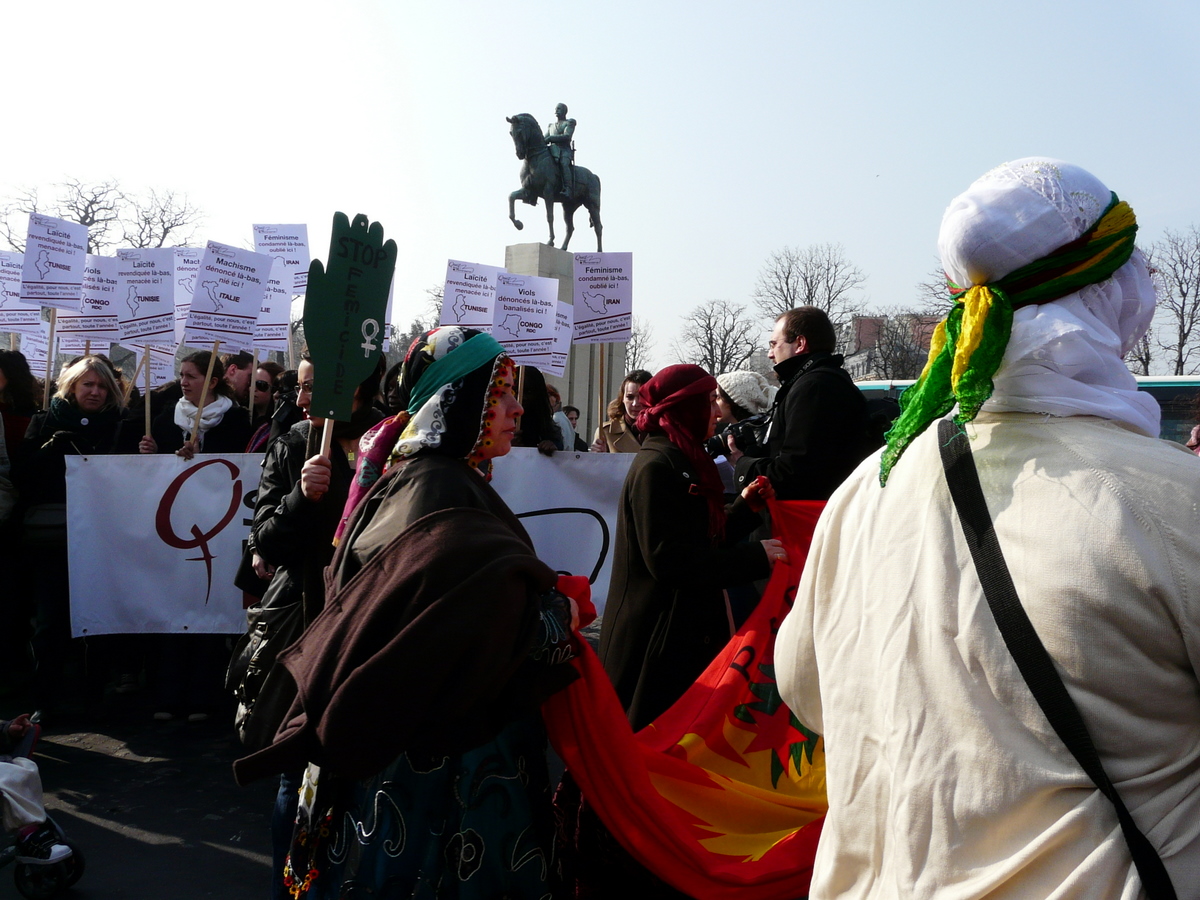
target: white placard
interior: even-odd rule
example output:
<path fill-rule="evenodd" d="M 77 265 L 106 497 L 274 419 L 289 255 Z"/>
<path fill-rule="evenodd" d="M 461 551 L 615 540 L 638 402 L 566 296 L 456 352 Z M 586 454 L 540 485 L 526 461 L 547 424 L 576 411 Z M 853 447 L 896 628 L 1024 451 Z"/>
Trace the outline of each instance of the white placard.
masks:
<path fill-rule="evenodd" d="M 603 613 L 608 590 L 621 490 L 626 474 L 635 454 L 557 452 L 547 458 L 533 448 L 513 448 L 507 455 L 494 460 L 492 485 L 522 522 L 534 543 L 539 558 L 555 570 L 592 577 L 592 600 L 599 613 Z"/>
<path fill-rule="evenodd" d="M 151 352 L 150 358 L 151 372 L 150 384 L 152 389 L 163 385 L 175 380 L 175 369 L 176 353 L 173 347 L 156 345 L 147 345 Z M 142 357 L 146 348 L 138 345 L 127 345 L 127 349 L 134 353 L 134 366 L 135 370 L 142 366 Z M 145 375 L 142 371 L 138 376 L 138 386 L 144 388 L 145 382 Z"/>
<path fill-rule="evenodd" d="M 497 274 L 496 296 L 491 332 L 517 364 L 541 367 L 547 364 L 555 336 L 558 284 L 557 279 L 523 275 L 515 275 L 502 272 Z"/>
<path fill-rule="evenodd" d="M 174 248 L 174 309 L 175 343 L 182 343 L 184 331 L 193 296 L 197 274 L 204 251 L 196 248 Z"/>
<path fill-rule="evenodd" d="M 574 285 L 575 327 L 574 342 L 580 344 L 623 342 L 631 340 L 632 310 L 632 253 L 575 253 L 574 258 Z"/>
<path fill-rule="evenodd" d="M 88 228 L 81 224 L 36 213 L 30 213 L 21 287 L 21 300 L 58 309 L 79 310 L 88 242 Z"/>
<path fill-rule="evenodd" d="M 557 306 L 555 339 L 551 350 L 549 366 L 545 371 L 558 377 L 565 376 L 570 351 L 573 340 L 573 321 L 574 309 L 572 305 L 559 301 Z"/>
<path fill-rule="evenodd" d="M 23 264 L 23 254 L 15 251 L 0 251 L 0 332 L 27 333 L 39 334 L 42 324 L 41 306 L 35 303 L 29 304 L 22 302 L 20 298 Z"/>
<path fill-rule="evenodd" d="M 291 300 L 291 294 L 284 282 L 290 277 L 283 262 L 275 257 L 266 285 L 266 290 L 255 329 L 253 347 L 270 351 L 286 352 L 288 348 L 288 337 Z"/>
<path fill-rule="evenodd" d="M 56 317 L 56 333 L 60 339 L 59 348 L 61 352 L 70 352 L 75 343 L 67 343 L 68 338 L 79 337 L 84 341 L 90 340 L 98 347 L 108 345 L 119 340 L 121 336 L 118 312 L 120 302 L 117 258 L 88 254 L 85 265 L 81 309 L 77 312 L 61 311 Z"/>
<path fill-rule="evenodd" d="M 505 273 L 505 268 L 461 261 L 448 260 L 439 325 L 454 325 L 490 331 L 494 320 L 493 313 L 498 275 Z"/>
<path fill-rule="evenodd" d="M 82 355 L 86 353 L 111 355 L 112 342 L 106 339 L 92 339 L 75 335 L 62 336 L 56 332 L 56 352 L 61 355 L 72 356 Z"/>
<path fill-rule="evenodd" d="M 229 349 L 251 349 L 256 323 L 265 295 L 267 281 L 273 261 L 270 256 L 210 241 L 207 245 L 200 264 L 184 334 L 184 343 L 200 345 L 220 340 Z"/>
<path fill-rule="evenodd" d="M 251 495 L 257 488 L 262 454 L 198 455 L 188 462 L 172 454 L 136 455 L 69 456 L 67 463 L 68 556 L 71 590 L 71 623 L 73 636 L 115 633 L 242 633 L 246 624 L 241 592 L 233 584 L 253 510 Z M 104 544 L 121 552 L 101 552 L 96 548 L 95 524 L 104 522 Z"/>
<path fill-rule="evenodd" d="M 307 280 L 310 258 L 307 230 L 306 224 L 283 224 L 279 225 L 254 225 L 254 243 L 256 252 L 273 257 L 283 263 L 291 282 L 283 280 L 286 289 L 292 294 L 302 294 L 306 292 Z"/>
<path fill-rule="evenodd" d="M 40 378 L 44 376 L 46 370 L 50 322 L 42 322 L 38 330 L 22 332 L 20 336 L 20 351 L 25 357 L 32 372 Z"/>
<path fill-rule="evenodd" d="M 141 343 L 174 344 L 174 250 L 167 248 L 125 249 L 117 251 L 117 311 L 119 319 L 121 340 Z"/>

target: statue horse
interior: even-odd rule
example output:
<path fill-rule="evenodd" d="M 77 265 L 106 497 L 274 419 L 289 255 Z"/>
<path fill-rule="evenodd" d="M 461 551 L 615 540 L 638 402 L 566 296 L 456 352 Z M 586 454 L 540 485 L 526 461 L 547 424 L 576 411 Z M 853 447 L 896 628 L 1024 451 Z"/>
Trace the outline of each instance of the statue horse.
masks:
<path fill-rule="evenodd" d="M 510 219 L 519 231 L 524 226 L 515 216 L 515 201 L 519 199 L 530 205 L 536 205 L 539 197 L 545 201 L 549 231 L 548 246 L 554 246 L 554 202 L 562 203 L 566 229 L 562 249 L 566 250 L 574 230 L 573 214 L 581 204 L 587 209 L 597 238 L 597 252 L 602 251 L 602 226 L 600 216 L 600 179 L 586 168 L 574 166 L 574 187 L 569 198 L 562 193 L 562 176 L 557 162 L 552 158 L 540 125 L 532 115 L 524 113 L 506 119 L 511 125 L 510 133 L 514 142 L 517 157 L 524 161 L 520 171 L 521 189 L 509 194 Z"/>

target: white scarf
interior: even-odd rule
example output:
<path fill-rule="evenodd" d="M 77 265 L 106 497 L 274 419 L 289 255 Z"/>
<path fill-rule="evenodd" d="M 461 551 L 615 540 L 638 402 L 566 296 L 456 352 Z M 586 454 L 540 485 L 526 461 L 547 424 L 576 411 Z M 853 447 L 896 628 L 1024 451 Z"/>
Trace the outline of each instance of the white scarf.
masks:
<path fill-rule="evenodd" d="M 204 434 L 219 423 L 227 411 L 234 405 L 228 397 L 218 394 L 204 406 L 200 419 L 200 443 L 202 444 Z M 196 406 L 182 396 L 176 405 L 174 415 L 174 423 L 183 430 L 186 440 L 190 440 L 195 423 L 197 410 Z"/>
<path fill-rule="evenodd" d="M 1150 325 L 1157 297 L 1142 254 L 1136 252 L 1111 278 L 1054 301 L 1015 310 L 1010 340 L 994 380 L 994 392 L 982 410 L 1043 413 L 1055 416 L 1090 415 L 1113 420 L 1153 437 L 1159 434 L 1160 407 L 1150 395 L 1137 390 L 1136 379 L 1121 360 Z M 1081 236 L 1100 216 L 1112 193 L 1090 173 L 1059 160 L 1028 158 L 1001 165 L 985 175 L 952 202 L 944 215 L 938 245 L 946 275 L 963 287 L 994 281 Z"/>

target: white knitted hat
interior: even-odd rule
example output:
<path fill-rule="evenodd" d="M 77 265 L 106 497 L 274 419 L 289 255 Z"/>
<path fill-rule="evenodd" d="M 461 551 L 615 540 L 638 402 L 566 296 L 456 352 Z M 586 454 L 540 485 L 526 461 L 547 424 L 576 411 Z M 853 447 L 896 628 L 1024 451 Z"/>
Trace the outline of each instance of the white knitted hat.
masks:
<path fill-rule="evenodd" d="M 752 415 L 766 412 L 771 406 L 778 389 L 770 384 L 764 376 L 755 372 L 744 370 L 739 370 L 720 375 L 716 378 L 721 389 L 733 402 Z"/>

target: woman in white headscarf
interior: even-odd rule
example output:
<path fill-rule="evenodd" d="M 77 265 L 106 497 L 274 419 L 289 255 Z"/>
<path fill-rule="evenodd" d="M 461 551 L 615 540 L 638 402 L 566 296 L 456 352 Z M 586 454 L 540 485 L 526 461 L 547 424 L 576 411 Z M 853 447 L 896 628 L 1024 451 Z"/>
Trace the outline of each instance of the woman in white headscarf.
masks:
<path fill-rule="evenodd" d="M 1183 895 L 1200 885 L 1200 583 L 1200 463 L 1180 446 L 1158 440 L 1158 409 L 1121 361 L 1150 322 L 1156 297 L 1144 262 L 1133 246 L 1134 213 L 1093 176 L 1075 166 L 1048 159 L 1023 159 L 991 170 L 951 203 L 944 217 L 938 245 L 955 300 L 881 457 L 867 459 L 831 498 L 818 526 L 792 611 L 780 628 L 775 657 L 781 697 L 827 741 L 829 810 L 815 864 L 810 897 L 953 896 L 1135 898 L 1142 888 L 1113 807 L 1050 728 L 998 631 L 945 482 L 935 421 L 951 412 L 970 441 L 990 516 L 1020 601 L 1087 725 L 1108 775 Z"/>

